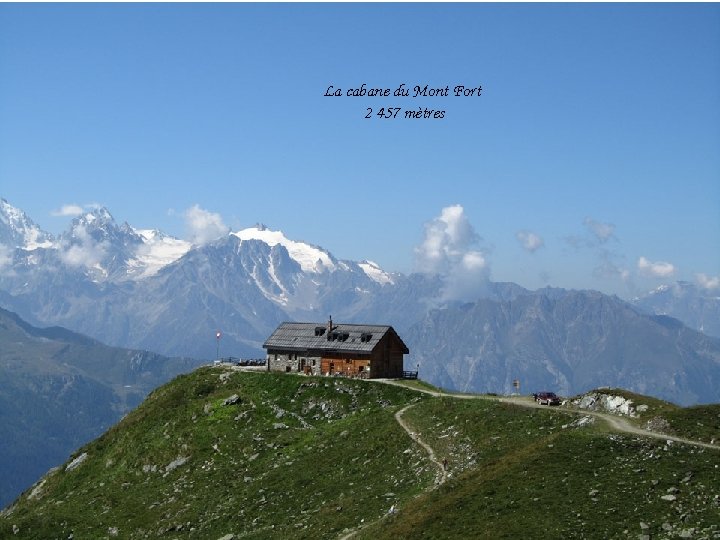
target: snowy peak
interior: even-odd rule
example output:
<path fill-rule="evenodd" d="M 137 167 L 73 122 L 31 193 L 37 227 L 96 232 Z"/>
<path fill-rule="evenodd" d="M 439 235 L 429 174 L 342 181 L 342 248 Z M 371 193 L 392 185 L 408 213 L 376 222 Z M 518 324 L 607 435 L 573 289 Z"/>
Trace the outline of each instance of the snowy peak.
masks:
<path fill-rule="evenodd" d="M 100 280 L 122 276 L 124 273 L 122 269 L 128 259 L 132 258 L 136 250 L 143 245 L 142 238 L 138 235 L 126 224 L 120 227 L 105 207 L 95 209 L 72 220 L 69 230 L 62 234 L 59 245 L 60 256 L 64 263 L 73 267 L 85 267 L 91 271 L 93 279 Z"/>
<path fill-rule="evenodd" d="M 72 238 L 80 231 L 80 235 L 87 233 L 91 234 L 97 240 L 115 238 L 119 236 L 128 235 L 135 236 L 130 227 L 126 223 L 123 227 L 119 227 L 106 207 L 100 207 L 92 210 L 73 219 L 69 230 L 64 236 Z M 134 239 L 139 241 L 139 238 Z"/>
<path fill-rule="evenodd" d="M 4 261 L 9 261 L 8 249 L 19 247 L 27 251 L 41 249 L 35 253 L 29 253 L 23 260 L 29 267 L 54 261 L 59 265 L 79 270 L 96 282 L 110 281 L 115 282 L 142 280 L 155 275 L 167 266 L 200 247 L 165 234 L 157 229 L 137 229 L 126 223 L 119 224 L 106 207 L 95 207 L 74 218 L 67 229 L 56 239 L 41 230 L 25 214 L 2 199 L 0 203 L 0 244 L 4 245 Z M 395 279 L 372 261 L 340 261 L 328 251 L 316 245 L 290 239 L 282 232 L 259 223 L 254 226 L 232 233 L 227 237 L 246 245 L 243 264 L 263 292 L 274 301 L 291 302 L 292 297 L 300 304 L 314 304 L 321 284 L 336 284 L 343 283 L 354 290 L 365 291 L 372 286 L 369 282 L 382 285 L 395 283 Z M 258 250 L 250 245 L 257 242 L 268 248 Z"/>
<path fill-rule="evenodd" d="M 88 225 L 88 224 L 92 224 L 115 223 L 114 218 L 106 207 L 98 207 L 76 218 L 72 221 Z"/>
<path fill-rule="evenodd" d="M 128 261 L 128 274 L 135 279 L 140 279 L 154 275 L 164 267 L 178 260 L 190 250 L 193 245 L 189 242 L 172 237 L 156 229 L 132 229 L 133 233 L 140 237 L 143 243 L 137 250 L 134 258 Z"/>
<path fill-rule="evenodd" d="M 263 224 L 258 225 L 230 234 L 243 241 L 258 240 L 272 247 L 280 245 L 286 249 L 291 259 L 298 263 L 303 272 L 313 274 L 321 274 L 325 272 L 346 271 L 353 271 L 352 268 L 358 268 L 370 279 L 379 284 L 393 284 L 394 280 L 390 274 L 381 269 L 377 263 L 367 260 L 357 263 L 350 261 L 339 261 L 332 254 L 320 247 L 303 242 L 288 239 L 282 231 L 273 231 Z"/>
<path fill-rule="evenodd" d="M 21 210 L 11 205 L 4 199 L 0 199 L 0 244 L 5 265 L 9 260 L 8 250 L 19 249 L 29 252 L 20 259 L 29 267 L 39 264 L 49 265 L 53 260 L 64 266 L 81 270 L 94 281 L 114 281 L 137 280 L 156 274 L 160 269 L 177 260 L 192 248 L 190 243 L 167 235 L 158 230 L 148 229 L 136 229 L 125 223 L 119 225 L 106 207 L 97 207 L 74 218 L 66 231 L 56 239 L 50 234 L 43 231 Z"/>
<path fill-rule="evenodd" d="M 61 258 L 66 265 L 86 267 L 96 281 L 109 280 L 113 281 L 138 280 L 154 275 L 164 267 L 174 262 L 190 250 L 192 244 L 167 235 L 156 229 L 136 229 L 126 223 L 119 225 L 106 207 L 98 207 L 74 219 L 71 223 L 69 230 L 62 235 L 59 246 Z"/>
<path fill-rule="evenodd" d="M 270 246 L 281 245 L 286 248 L 291 258 L 297 262 L 304 272 L 315 273 L 322 273 L 326 271 L 335 271 L 338 266 L 337 260 L 329 253 L 321 248 L 302 242 L 294 241 L 289 239 L 280 231 L 273 231 L 261 224 L 259 224 L 254 227 L 241 230 L 230 234 L 237 237 L 242 241 L 257 240 L 264 242 Z"/>
<path fill-rule="evenodd" d="M 357 264 L 369 278 L 380 284 L 394 284 L 394 281 L 391 275 L 381 269 L 378 264 L 372 261 L 366 260 Z"/>
<path fill-rule="evenodd" d="M 12 248 L 19 248 L 30 251 L 40 248 L 52 247 L 53 239 L 52 235 L 44 231 L 37 225 L 21 210 L 11 205 L 4 199 L 0 197 L 0 243 Z"/>

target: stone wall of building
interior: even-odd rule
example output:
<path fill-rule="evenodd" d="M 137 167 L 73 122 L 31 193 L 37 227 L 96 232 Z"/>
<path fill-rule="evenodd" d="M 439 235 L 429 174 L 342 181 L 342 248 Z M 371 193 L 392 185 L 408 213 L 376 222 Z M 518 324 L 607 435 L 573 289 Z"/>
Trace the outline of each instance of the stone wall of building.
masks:
<path fill-rule="evenodd" d="M 268 371 L 273 371 L 293 373 L 306 373 L 312 375 L 321 375 L 321 361 L 320 357 L 316 357 L 308 356 L 297 353 L 278 353 L 270 351 L 267 355 L 267 361 Z"/>

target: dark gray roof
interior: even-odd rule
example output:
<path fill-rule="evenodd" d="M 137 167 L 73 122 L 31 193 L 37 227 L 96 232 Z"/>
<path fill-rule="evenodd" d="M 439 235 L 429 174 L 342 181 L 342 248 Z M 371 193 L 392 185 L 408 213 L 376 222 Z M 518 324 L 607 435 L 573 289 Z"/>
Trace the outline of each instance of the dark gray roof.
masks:
<path fill-rule="evenodd" d="M 405 350 L 406 355 L 409 351 L 405 345 L 391 326 L 379 325 L 333 324 L 333 332 L 341 335 L 346 334 L 345 341 L 339 339 L 328 340 L 327 323 L 311 323 L 283 322 L 263 344 L 264 349 L 285 350 L 289 351 L 296 350 L 308 351 L 313 350 L 323 351 L 356 352 L 370 354 L 382 338 L 389 332 L 395 334 Z M 324 329 L 324 334 L 316 336 L 316 329 Z"/>

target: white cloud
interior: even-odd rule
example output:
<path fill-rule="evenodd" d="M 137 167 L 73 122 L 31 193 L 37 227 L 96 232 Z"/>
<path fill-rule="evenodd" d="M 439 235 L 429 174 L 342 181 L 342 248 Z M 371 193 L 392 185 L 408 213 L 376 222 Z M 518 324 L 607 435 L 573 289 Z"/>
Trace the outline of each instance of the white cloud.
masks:
<path fill-rule="evenodd" d="M 544 246 L 544 241 L 542 237 L 537 234 L 530 231 L 523 230 L 516 233 L 516 238 L 521 244 L 523 248 L 531 253 L 533 253 L 539 249 Z"/>
<path fill-rule="evenodd" d="M 676 273 L 676 269 L 674 265 L 668 262 L 659 261 L 655 262 L 650 261 L 642 256 L 638 259 L 637 268 L 641 274 L 649 277 L 662 278 L 667 278 L 671 277 Z"/>
<path fill-rule="evenodd" d="M 443 208 L 440 215 L 426 224 L 423 242 L 415 250 L 418 269 L 424 272 L 441 274 L 444 280 L 443 299 L 448 300 L 471 299 L 477 296 L 487 283 L 489 268 L 485 255 L 474 247 L 479 243 L 480 238 L 465 215 L 463 207 L 458 205 Z"/>
<path fill-rule="evenodd" d="M 593 234 L 599 243 L 604 243 L 614 236 L 615 226 L 614 224 L 600 222 L 588 217 L 582 222 Z"/>
<path fill-rule="evenodd" d="M 74 229 L 74 242 L 61 244 L 59 253 L 61 260 L 66 264 L 73 267 L 82 266 L 90 268 L 95 267 L 103 260 L 109 248 L 108 241 L 96 242 L 83 226 L 79 226 Z"/>
<path fill-rule="evenodd" d="M 6 246 L 0 243 L 0 271 L 6 266 L 8 266 L 12 263 L 13 259 L 12 255 L 12 251 L 9 246 Z"/>
<path fill-rule="evenodd" d="M 61 217 L 75 217 L 80 215 L 84 212 L 83 207 L 73 204 L 66 204 L 68 205 L 63 205 L 60 209 L 52 211 L 51 214 L 52 216 Z"/>
<path fill-rule="evenodd" d="M 219 214 L 206 211 L 196 204 L 185 211 L 184 215 L 188 232 L 188 239 L 195 244 L 204 244 L 214 240 L 228 233 L 229 229 L 223 222 L 222 218 Z"/>
<path fill-rule="evenodd" d="M 696 280 L 700 286 L 706 289 L 716 289 L 720 288 L 720 276 L 709 276 L 703 273 L 698 273 L 700 274 L 696 274 Z"/>
<path fill-rule="evenodd" d="M 459 205 L 442 208 L 441 215 L 425 224 L 425 236 L 422 244 L 415 249 L 418 265 L 422 271 L 439 273 L 443 273 L 449 270 L 451 265 L 456 264 L 469 249 L 469 247 L 479 240 L 478 236 L 464 214 L 464 208 Z"/>

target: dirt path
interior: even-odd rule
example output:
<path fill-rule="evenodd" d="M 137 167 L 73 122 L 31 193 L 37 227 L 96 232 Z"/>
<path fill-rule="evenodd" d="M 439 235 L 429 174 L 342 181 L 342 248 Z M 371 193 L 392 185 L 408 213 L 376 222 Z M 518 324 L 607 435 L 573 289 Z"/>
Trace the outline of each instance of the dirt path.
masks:
<path fill-rule="evenodd" d="M 447 397 L 457 399 L 479 399 L 496 401 L 529 408 L 557 410 L 561 412 L 578 415 L 593 416 L 601 419 L 607 423 L 612 430 L 635 435 L 677 442 L 716 450 L 720 450 L 719 446 L 642 429 L 632 424 L 625 419 L 611 414 L 579 409 L 570 409 L 566 408 L 552 409 L 546 405 L 541 405 L 527 397 L 500 397 L 466 394 L 452 394 L 409 386 L 390 379 L 375 379 L 374 381 L 410 389 L 436 397 Z M 434 450 L 413 431 L 402 418 L 403 414 L 417 403 L 406 406 L 394 414 L 397 423 L 408 433 L 412 440 L 424 448 L 430 459 L 439 470 L 434 485 L 429 489 L 434 489 L 446 482 L 447 478 L 447 472 L 444 466 L 437 458 Z M 361 529 L 359 528 L 345 534 L 338 540 L 349 540 Z M 383 520 L 388 516 L 383 516 L 379 521 Z"/>
<path fill-rule="evenodd" d="M 626 419 L 609 414 L 589 411 L 577 411 L 590 415 L 602 418 L 610 425 L 612 429 L 622 432 L 642 436 L 672 441 L 695 446 L 717 450 L 720 450 L 720 446 L 689 439 L 646 430 L 636 426 L 627 421 Z"/>
<path fill-rule="evenodd" d="M 580 409 L 571 409 L 563 407 L 559 409 L 552 409 L 573 414 L 594 416 L 606 422 L 612 430 L 629 434 L 671 441 L 720 451 L 720 446 L 643 429 L 631 423 L 625 419 L 611 414 Z M 458 399 L 478 399 L 493 400 L 529 408 L 548 409 L 548 405 L 540 405 L 527 397 L 500 397 L 465 394 L 452 394 L 413 387 L 391 380 L 377 380 L 384 383 L 403 387 L 437 397 L 448 397 Z"/>
<path fill-rule="evenodd" d="M 395 413 L 394 417 L 398 423 L 415 443 L 419 444 L 428 454 L 429 458 L 438 469 L 438 473 L 435 478 L 435 483 L 430 489 L 434 489 L 446 482 L 447 478 L 447 472 L 443 463 L 438 460 L 434 451 L 426 442 L 421 439 L 419 435 L 411 429 L 402 417 L 405 412 L 411 408 L 417 405 L 417 402 L 406 406 Z M 362 527 L 359 527 L 342 536 L 339 540 L 348 540 L 357 534 Z M 379 521 L 384 519 L 388 516 L 382 516 Z"/>
<path fill-rule="evenodd" d="M 428 454 L 430 460 L 435 464 L 438 469 L 438 475 L 436 476 L 434 488 L 441 485 L 447 480 L 447 472 L 445 466 L 436 457 L 434 450 L 425 442 L 420 438 L 419 434 L 413 432 L 403 419 L 402 416 L 406 411 L 418 404 L 412 404 L 407 406 L 395 413 L 395 419 L 403 429 L 407 432 L 411 439 L 424 448 Z"/>

